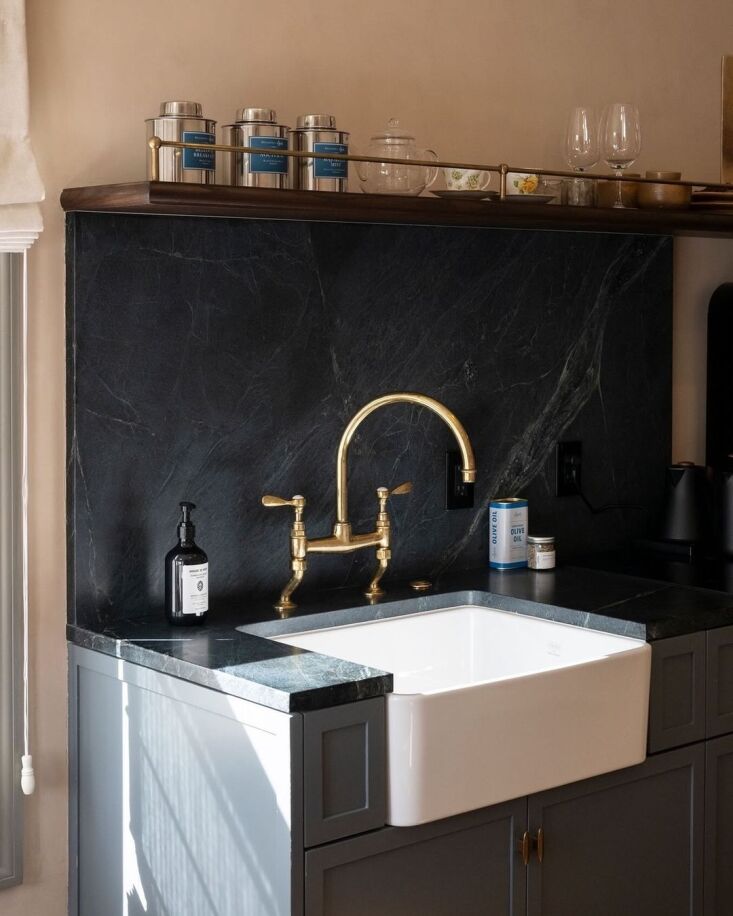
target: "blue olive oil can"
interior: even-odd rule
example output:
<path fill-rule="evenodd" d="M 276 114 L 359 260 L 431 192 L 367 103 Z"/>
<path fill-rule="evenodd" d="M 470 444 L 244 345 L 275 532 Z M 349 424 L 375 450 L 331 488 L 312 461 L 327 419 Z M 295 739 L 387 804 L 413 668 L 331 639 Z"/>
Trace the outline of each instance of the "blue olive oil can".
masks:
<path fill-rule="evenodd" d="M 528 502 L 524 499 L 512 497 L 491 500 L 489 506 L 489 565 L 491 569 L 505 570 L 526 567 L 527 561 Z"/>

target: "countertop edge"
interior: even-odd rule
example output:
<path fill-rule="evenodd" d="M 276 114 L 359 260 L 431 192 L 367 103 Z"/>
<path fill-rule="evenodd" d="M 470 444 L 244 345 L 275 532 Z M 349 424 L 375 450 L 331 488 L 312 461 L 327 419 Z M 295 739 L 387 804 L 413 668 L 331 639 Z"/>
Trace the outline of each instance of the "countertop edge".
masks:
<path fill-rule="evenodd" d="M 171 656 L 135 641 L 93 631 L 68 623 L 66 629 L 67 641 L 73 645 L 99 652 L 204 687 L 286 713 L 299 713 L 385 695 L 392 690 L 392 674 L 379 673 L 338 683 L 331 683 L 290 691 L 280 689 L 225 670 L 209 668 Z"/>

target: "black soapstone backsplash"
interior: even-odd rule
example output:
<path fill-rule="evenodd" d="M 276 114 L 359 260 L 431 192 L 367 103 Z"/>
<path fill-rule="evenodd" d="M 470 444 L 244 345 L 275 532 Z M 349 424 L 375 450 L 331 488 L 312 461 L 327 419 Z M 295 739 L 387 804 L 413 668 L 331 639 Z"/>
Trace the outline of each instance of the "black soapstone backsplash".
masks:
<path fill-rule="evenodd" d="M 375 487 L 413 480 L 413 493 L 392 499 L 393 559 L 388 577 L 429 576 L 442 568 L 472 568 L 487 563 L 486 503 L 491 496 L 524 495 L 530 500 L 530 532 L 556 535 L 560 563 L 592 549 L 605 550 L 650 530 L 661 504 L 664 468 L 670 457 L 671 407 L 672 244 L 669 238 L 606 234 L 263 221 L 78 213 L 67 222 L 69 614 L 80 625 L 99 625 L 114 617 L 146 614 L 163 605 L 163 557 L 175 540 L 178 501 L 194 500 L 198 542 L 209 554 L 212 611 L 252 595 L 276 594 L 289 575 L 288 533 L 293 510 L 262 508 L 262 494 L 307 496 L 306 529 L 312 538 L 330 533 L 335 509 L 335 454 L 342 429 L 355 410 L 379 394 L 400 390 L 424 392 L 447 404 L 464 423 L 474 444 L 478 468 L 474 510 L 444 510 L 445 449 L 455 447 L 451 434 L 433 413 L 404 405 L 388 407 L 366 419 L 350 450 L 350 508 L 355 530 L 372 530 L 376 508 Z M 563 439 L 582 439 L 584 487 L 591 501 L 644 504 L 648 511 L 614 510 L 593 516 L 577 497 L 554 497 L 554 448 Z M 347 556 L 311 556 L 303 589 L 366 583 L 374 563 L 373 550 Z"/>

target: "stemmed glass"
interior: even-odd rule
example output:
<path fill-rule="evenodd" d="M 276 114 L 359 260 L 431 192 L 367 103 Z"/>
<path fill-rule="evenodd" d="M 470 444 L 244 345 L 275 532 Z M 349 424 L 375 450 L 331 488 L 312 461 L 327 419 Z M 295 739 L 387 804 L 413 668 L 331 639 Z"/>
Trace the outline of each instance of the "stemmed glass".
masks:
<path fill-rule="evenodd" d="M 641 131 L 638 111 L 635 106 L 623 103 L 614 103 L 606 109 L 603 121 L 603 157 L 609 166 L 616 171 L 616 197 L 613 208 L 623 208 L 621 189 L 621 181 L 623 170 L 633 163 L 641 151 Z"/>
<path fill-rule="evenodd" d="M 598 141 L 595 116 L 592 108 L 578 106 L 571 110 L 567 125 L 565 141 L 565 153 L 567 162 L 575 171 L 582 172 L 596 164 L 599 159 Z M 567 203 L 578 206 L 591 205 L 593 184 L 581 178 L 571 181 Z"/>

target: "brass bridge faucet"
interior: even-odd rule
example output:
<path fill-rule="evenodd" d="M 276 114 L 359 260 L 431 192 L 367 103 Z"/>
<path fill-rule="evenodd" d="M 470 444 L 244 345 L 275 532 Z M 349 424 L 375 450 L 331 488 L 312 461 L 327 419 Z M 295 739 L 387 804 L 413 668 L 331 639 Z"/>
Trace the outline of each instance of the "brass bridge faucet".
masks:
<path fill-rule="evenodd" d="M 370 600 L 385 594 L 379 583 L 387 569 L 391 555 L 391 526 L 386 504 L 390 496 L 410 493 L 413 484 L 407 482 L 391 489 L 382 486 L 377 489 L 378 508 L 375 531 L 354 535 L 348 517 L 347 467 L 348 449 L 355 432 L 363 420 L 380 407 L 401 403 L 415 404 L 430 409 L 446 423 L 456 438 L 462 457 L 462 478 L 465 483 L 474 483 L 476 474 L 474 453 L 466 431 L 456 416 L 439 401 L 420 393 L 401 392 L 382 396 L 368 403 L 357 412 L 348 423 L 341 438 L 337 451 L 336 518 L 332 536 L 313 539 L 307 538 L 303 518 L 306 501 L 303 496 L 297 495 L 288 500 L 267 494 L 261 498 L 265 507 L 292 506 L 296 512 L 290 535 L 292 577 L 283 589 L 278 602 L 274 607 L 284 616 L 297 605 L 292 600 L 292 595 L 302 580 L 307 567 L 307 554 L 312 553 L 349 553 L 363 548 L 376 547 L 377 567 L 365 594 Z"/>

